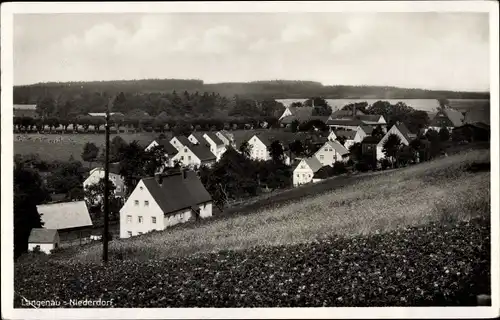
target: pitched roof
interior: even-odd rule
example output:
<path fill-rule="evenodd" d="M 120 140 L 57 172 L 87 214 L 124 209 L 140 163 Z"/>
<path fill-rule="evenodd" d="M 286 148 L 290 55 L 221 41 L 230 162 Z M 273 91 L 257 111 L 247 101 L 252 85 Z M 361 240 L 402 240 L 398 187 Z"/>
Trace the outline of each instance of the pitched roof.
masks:
<path fill-rule="evenodd" d="M 342 145 L 337 141 L 327 141 L 326 144 L 327 144 L 331 147 L 342 156 L 349 154 L 349 151 Z"/>
<path fill-rule="evenodd" d="M 37 206 L 38 213 L 41 215 L 41 219 L 44 223 L 44 228 L 61 230 L 62 229 L 74 228 L 88 226 L 92 226 L 92 222 L 85 201 L 76 201 L 74 202 L 65 202 L 52 204 L 38 205 Z"/>
<path fill-rule="evenodd" d="M 378 144 L 382 139 L 382 137 L 372 136 L 368 136 L 364 138 L 361 143 L 364 144 Z"/>
<path fill-rule="evenodd" d="M 332 119 L 330 116 L 330 118 L 326 123 L 326 125 L 336 126 L 334 125 L 343 126 L 359 126 L 364 124 L 361 120 L 357 119 Z"/>
<path fill-rule="evenodd" d="M 287 144 L 292 142 L 296 140 L 305 140 L 308 136 L 309 135 L 302 134 L 298 134 L 290 132 L 278 132 L 274 131 L 272 132 L 259 132 L 255 134 L 266 146 L 270 146 L 272 142 L 276 140 L 282 142 L 283 144 Z"/>
<path fill-rule="evenodd" d="M 159 184 L 155 177 L 144 178 L 142 181 L 162 210 L 166 214 L 207 202 L 211 202 L 212 198 L 201 182 L 195 172 L 191 171 L 186 171 L 186 177 L 184 180 L 182 172 L 163 176 L 161 185 Z"/>
<path fill-rule="evenodd" d="M 491 123 L 490 122 L 490 113 L 489 109 L 473 109 L 466 111 L 464 121 L 462 122 L 471 124 L 474 123 L 481 122 L 487 124 Z"/>
<path fill-rule="evenodd" d="M 290 112 L 291 111 L 293 116 L 294 116 L 300 121 L 306 121 L 312 116 L 313 108 L 311 107 L 300 107 L 298 108 L 290 108 Z"/>
<path fill-rule="evenodd" d="M 201 144 L 197 145 L 190 145 L 185 147 L 187 147 L 202 161 L 206 161 L 215 160 L 216 156 L 211 152 L 210 148 L 205 145 Z"/>
<path fill-rule="evenodd" d="M 115 174 L 119 175 L 120 173 L 120 163 L 116 162 L 118 163 L 110 163 L 109 166 L 109 172 Z M 89 176 L 90 175 L 96 171 L 104 171 L 104 167 L 95 167 L 89 172 Z"/>
<path fill-rule="evenodd" d="M 408 142 L 409 142 L 413 139 L 411 139 L 412 134 L 409 130 L 404 124 L 405 123 L 400 122 L 400 123 L 395 124 L 396 128 L 398 129 Z"/>
<path fill-rule="evenodd" d="M 357 133 L 356 131 L 348 130 L 337 130 L 336 132 L 335 130 L 335 135 L 338 137 L 342 136 L 348 139 L 349 140 L 353 140 L 355 137 Z"/>
<path fill-rule="evenodd" d="M 220 130 L 222 131 L 218 131 L 229 140 L 231 141 L 234 140 L 234 134 L 225 130 Z"/>
<path fill-rule="evenodd" d="M 58 234 L 57 230 L 53 229 L 35 228 L 34 227 L 31 231 L 28 241 L 30 243 L 55 243 L 57 234 Z"/>
<path fill-rule="evenodd" d="M 190 134 L 199 142 L 197 143 L 201 143 L 200 144 L 207 142 L 206 141 L 203 136 L 205 134 L 198 132 L 194 132 Z"/>
<path fill-rule="evenodd" d="M 187 137 L 183 136 L 176 136 L 174 137 L 178 139 L 181 144 L 185 146 L 189 146 L 193 145 L 189 140 Z"/>
<path fill-rule="evenodd" d="M 158 140 L 157 143 L 163 147 L 167 155 L 172 156 L 176 154 L 177 154 L 178 150 L 172 145 L 168 139 L 161 139 L 163 140 Z"/>
<path fill-rule="evenodd" d="M 333 118 L 331 119 L 347 118 L 351 118 L 352 120 L 353 113 L 352 115 L 352 110 L 343 110 L 341 109 L 334 111 L 331 116 Z M 365 113 L 360 110 L 356 110 L 356 116 L 366 115 L 365 114 Z"/>
<path fill-rule="evenodd" d="M 313 157 L 315 156 L 303 159 L 311 169 L 314 173 L 318 171 L 321 167 L 323 167 L 322 163 L 315 157 Z"/>
<path fill-rule="evenodd" d="M 362 121 L 365 122 L 378 122 L 380 120 L 381 116 L 382 115 L 357 115 L 356 117 Z"/>
<path fill-rule="evenodd" d="M 374 128 L 372 126 L 362 125 L 360 127 L 367 135 L 371 135 L 373 131 Z"/>
<path fill-rule="evenodd" d="M 457 110 L 451 108 L 448 108 L 444 109 L 444 112 L 450 120 L 455 127 L 460 126 L 463 124 L 463 114 Z"/>
<path fill-rule="evenodd" d="M 207 132 L 206 135 L 218 146 L 224 145 L 224 143 L 215 133 L 211 132 Z"/>

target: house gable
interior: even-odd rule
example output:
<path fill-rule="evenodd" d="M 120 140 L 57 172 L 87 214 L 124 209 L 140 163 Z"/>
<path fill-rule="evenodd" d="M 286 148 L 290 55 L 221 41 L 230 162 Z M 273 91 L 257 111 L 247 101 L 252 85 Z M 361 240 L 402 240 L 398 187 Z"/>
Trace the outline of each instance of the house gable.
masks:
<path fill-rule="evenodd" d="M 179 161 L 182 165 L 187 166 L 198 166 L 202 164 L 202 162 L 196 155 L 188 146 L 183 146 L 185 147 L 180 148 L 178 153 L 172 158 L 172 163 Z"/>
<path fill-rule="evenodd" d="M 157 141 L 155 140 L 153 140 L 145 149 L 146 152 L 155 147 L 159 145 Z"/>
<path fill-rule="evenodd" d="M 398 128 L 397 125 L 393 125 L 393 126 L 380 141 L 377 146 L 382 148 L 385 142 L 391 134 L 395 134 L 400 137 L 402 143 L 406 145 L 409 145 L 410 141 L 404 136 Z"/>

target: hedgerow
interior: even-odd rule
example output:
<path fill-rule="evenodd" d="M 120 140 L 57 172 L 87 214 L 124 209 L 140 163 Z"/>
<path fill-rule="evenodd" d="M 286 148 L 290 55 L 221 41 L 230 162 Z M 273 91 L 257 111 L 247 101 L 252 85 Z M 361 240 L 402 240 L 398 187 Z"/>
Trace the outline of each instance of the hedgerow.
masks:
<path fill-rule="evenodd" d="M 434 223 L 367 236 L 345 237 L 336 236 L 298 245 L 257 247 L 239 251 L 224 251 L 149 261 L 111 261 L 106 265 L 48 261 L 19 263 L 15 267 L 15 307 L 21 307 L 21 296 L 30 300 L 113 299 L 113 307 L 273 307 L 404 306 L 455 306 L 474 305 L 478 294 L 489 294 L 490 228 L 488 219 L 476 218 L 471 220 L 448 224 Z"/>

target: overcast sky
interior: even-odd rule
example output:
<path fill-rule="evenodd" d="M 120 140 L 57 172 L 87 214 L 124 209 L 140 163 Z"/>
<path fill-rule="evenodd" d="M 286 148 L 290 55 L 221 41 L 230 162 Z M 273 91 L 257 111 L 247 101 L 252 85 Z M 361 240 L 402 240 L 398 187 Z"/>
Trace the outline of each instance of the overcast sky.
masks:
<path fill-rule="evenodd" d="M 78 14 L 16 15 L 14 19 L 14 85 L 53 81 L 76 81 L 163 78 L 200 79 L 208 83 L 282 79 L 319 81 L 326 85 L 338 84 L 349 85 L 387 85 L 416 88 L 489 91 L 489 48 L 488 15 L 480 13 L 291 13 L 180 13 L 174 14 Z"/>

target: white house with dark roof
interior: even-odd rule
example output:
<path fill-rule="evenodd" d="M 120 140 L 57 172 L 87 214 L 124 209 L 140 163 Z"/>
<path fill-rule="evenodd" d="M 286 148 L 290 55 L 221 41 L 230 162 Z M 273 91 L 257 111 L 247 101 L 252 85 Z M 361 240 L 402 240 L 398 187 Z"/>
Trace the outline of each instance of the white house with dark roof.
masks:
<path fill-rule="evenodd" d="M 235 141 L 233 133 L 231 133 L 225 130 L 222 130 L 215 133 L 220 140 L 223 141 L 223 142 L 226 147 L 231 145 L 231 146 L 235 147 Z"/>
<path fill-rule="evenodd" d="M 332 167 L 334 163 L 339 161 L 344 162 L 348 161 L 349 157 L 349 151 L 342 145 L 337 141 L 327 141 L 313 156 L 324 166 L 328 165 Z"/>
<path fill-rule="evenodd" d="M 397 123 L 391 127 L 391 128 L 378 143 L 376 148 L 376 152 L 377 160 L 380 160 L 386 157 L 383 151 L 383 147 L 389 136 L 393 134 L 397 135 L 401 140 L 401 144 L 408 146 L 415 136 L 415 135 L 411 133 L 403 123 Z"/>
<path fill-rule="evenodd" d="M 464 123 L 464 115 L 459 111 L 448 107 L 439 111 L 438 111 L 431 121 L 430 126 L 429 124 L 429 129 L 433 129 L 437 131 L 444 127 L 448 129 L 451 132 L 454 128 L 462 126 Z"/>
<path fill-rule="evenodd" d="M 197 145 L 189 144 L 191 145 L 186 145 L 180 148 L 177 154 L 171 160 L 172 164 L 179 163 L 183 167 L 194 168 L 202 166 L 202 165 L 210 167 L 214 165 L 218 158 L 211 152 L 209 147 L 203 144 Z"/>
<path fill-rule="evenodd" d="M 218 161 L 226 150 L 226 147 L 224 143 L 215 133 L 210 132 L 203 134 L 203 137 L 208 143 L 210 147 L 210 151 L 216 156 L 217 160 Z"/>
<path fill-rule="evenodd" d="M 178 149 L 173 146 L 169 140 L 165 139 L 159 139 L 157 140 L 153 140 L 145 149 L 146 152 L 157 146 L 162 146 L 164 151 L 165 151 L 165 157 L 167 158 L 167 162 L 164 167 L 169 167 L 173 166 L 172 158 L 178 153 Z M 160 168 L 163 169 L 165 168 Z"/>
<path fill-rule="evenodd" d="M 109 166 L 109 178 L 115 187 L 115 195 L 119 197 L 125 196 L 126 192 L 125 180 L 119 173 L 119 163 L 111 163 Z M 100 179 L 104 179 L 105 173 L 104 168 L 100 167 L 96 167 L 90 171 L 88 176 L 83 183 L 83 188 L 86 189 L 90 186 L 99 183 Z"/>
<path fill-rule="evenodd" d="M 347 130 L 337 130 L 335 133 L 337 142 L 340 137 L 346 138 L 345 139 L 345 141 L 343 145 L 347 150 L 353 145 L 356 143 L 360 143 L 363 139 L 365 135 L 359 131 Z"/>
<path fill-rule="evenodd" d="M 195 172 L 185 170 L 178 173 L 169 174 L 167 175 L 159 174 L 154 177 L 141 179 L 133 191 L 120 211 L 120 238 L 127 238 L 147 233 L 156 230 L 163 230 L 171 226 L 197 218 L 204 219 L 212 216 L 212 198 L 199 179 Z"/>
<path fill-rule="evenodd" d="M 59 234 L 62 243 L 71 241 L 86 240 L 90 235 L 93 224 L 85 201 L 73 201 L 71 202 L 64 202 L 39 205 L 36 206 L 38 212 L 41 216 L 41 220 L 43 223 L 43 228 L 57 230 Z"/>
<path fill-rule="evenodd" d="M 30 233 L 28 241 L 28 251 L 33 251 L 37 249 L 47 254 L 50 254 L 52 250 L 57 249 L 60 245 L 60 238 L 57 230 L 53 229 L 33 228 Z"/>
<path fill-rule="evenodd" d="M 319 160 L 314 156 L 312 157 L 303 159 L 294 167 L 293 172 L 293 185 L 296 186 L 313 182 L 313 178 L 315 173 L 323 166 Z"/>
<path fill-rule="evenodd" d="M 193 145 L 192 143 L 187 137 L 183 136 L 173 136 L 175 137 L 171 138 L 170 143 L 178 150 L 182 149 L 183 147 Z"/>

